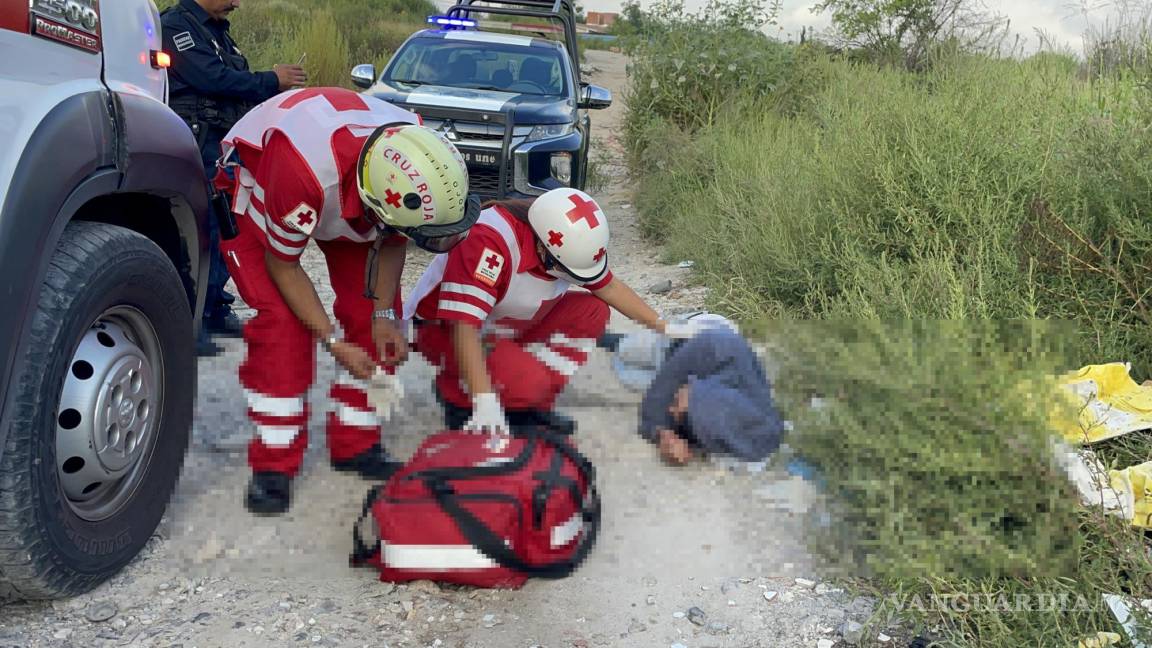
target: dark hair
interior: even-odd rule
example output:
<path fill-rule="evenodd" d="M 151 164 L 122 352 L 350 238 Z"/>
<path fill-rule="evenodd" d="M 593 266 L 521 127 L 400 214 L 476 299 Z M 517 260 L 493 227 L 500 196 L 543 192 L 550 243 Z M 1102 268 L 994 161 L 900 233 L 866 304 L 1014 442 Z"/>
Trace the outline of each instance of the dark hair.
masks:
<path fill-rule="evenodd" d="M 676 435 L 688 442 L 690 446 L 697 447 L 701 447 L 701 444 L 693 429 L 689 415 L 686 411 L 681 417 L 679 422 L 676 423 L 673 430 Z"/>
<path fill-rule="evenodd" d="M 528 216 L 529 210 L 535 199 L 508 199 L 506 200 L 490 200 L 480 206 L 485 209 L 495 206 L 501 207 L 522 223 L 528 224 Z"/>

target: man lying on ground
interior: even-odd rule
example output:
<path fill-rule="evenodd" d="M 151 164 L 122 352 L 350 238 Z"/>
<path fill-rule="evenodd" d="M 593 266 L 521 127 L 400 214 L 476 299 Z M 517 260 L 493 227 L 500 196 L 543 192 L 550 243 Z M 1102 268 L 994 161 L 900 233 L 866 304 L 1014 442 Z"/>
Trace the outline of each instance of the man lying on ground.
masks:
<path fill-rule="evenodd" d="M 640 435 L 658 445 L 663 459 L 675 465 L 683 465 L 702 453 L 730 455 L 744 461 L 762 461 L 779 447 L 784 426 L 773 404 L 770 385 L 757 355 L 744 338 L 732 329 L 724 326 L 708 326 L 694 336 L 671 348 L 649 384 L 640 409 Z"/>

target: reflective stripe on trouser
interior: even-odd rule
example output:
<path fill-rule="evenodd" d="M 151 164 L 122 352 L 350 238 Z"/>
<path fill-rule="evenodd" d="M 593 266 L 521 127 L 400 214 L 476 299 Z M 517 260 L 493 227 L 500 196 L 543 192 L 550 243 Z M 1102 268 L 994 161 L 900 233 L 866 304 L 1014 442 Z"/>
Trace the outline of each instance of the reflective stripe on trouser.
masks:
<path fill-rule="evenodd" d="M 265 269 L 265 249 L 260 237 L 264 234 L 246 218 L 238 218 L 239 235 L 221 246 L 242 300 L 256 311 L 256 316 L 246 323 L 244 332 L 247 354 L 239 369 L 240 382 L 249 395 L 249 416 L 255 427 L 253 440 L 249 444 L 248 461 L 253 470 L 285 473 L 293 476 L 298 472 L 308 442 L 307 427 L 308 409 L 303 397 L 314 382 L 317 344 L 312 335 L 289 308 Z M 363 347 L 377 358 L 371 332 L 372 301 L 363 296 L 364 267 L 371 244 L 339 242 L 317 242 L 327 262 L 331 284 L 336 296 L 333 311 L 347 340 Z M 380 441 L 378 425 L 365 425 L 367 419 L 342 411 L 341 405 L 359 408 L 366 404 L 366 397 L 360 389 L 361 400 L 333 385 L 333 413 L 345 412 L 345 418 L 328 418 L 327 443 L 331 457 L 336 460 L 351 458 Z M 345 425 L 344 419 L 357 421 L 358 425 Z"/>
<path fill-rule="evenodd" d="M 562 296 L 548 314 L 532 325 L 516 340 L 501 339 L 496 341 L 486 359 L 487 368 L 495 389 L 505 410 L 551 410 L 555 400 L 573 374 L 586 363 L 595 342 L 606 330 L 610 313 L 607 305 L 593 294 L 570 292 Z M 462 384 L 451 336 L 451 325 L 446 322 L 429 322 L 419 327 L 417 333 L 417 348 L 432 363 L 440 368 L 436 383 L 442 397 L 457 407 L 471 408 L 471 401 Z"/>

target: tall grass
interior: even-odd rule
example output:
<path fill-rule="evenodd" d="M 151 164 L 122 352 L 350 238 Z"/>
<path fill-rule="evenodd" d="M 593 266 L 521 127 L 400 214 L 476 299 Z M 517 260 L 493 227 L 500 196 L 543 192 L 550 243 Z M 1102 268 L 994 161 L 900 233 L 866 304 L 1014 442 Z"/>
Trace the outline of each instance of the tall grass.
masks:
<path fill-rule="evenodd" d="M 880 594 L 1069 594 L 1087 601 L 1087 609 L 1024 612 L 903 610 L 951 646 L 1065 646 L 1096 630 L 1120 631 L 1100 601 L 1105 592 L 1152 598 L 1152 564 L 1143 537 L 1124 523 L 1078 507 L 1047 446 L 1049 392 L 1020 385 L 1041 385 L 1040 377 L 1089 363 L 1130 360 L 1138 380 L 1152 374 L 1152 94 L 1137 73 L 1098 75 L 1088 82 L 1076 62 L 1050 52 L 1023 60 L 1001 60 L 954 51 L 920 74 L 846 60 L 817 44 L 790 47 L 731 26 L 699 31 L 648 16 L 644 31 L 675 35 L 634 40 L 626 132 L 643 229 L 666 246 L 670 258 L 694 260 L 717 308 L 771 332 L 788 360 L 780 388 L 800 431 L 794 446 L 820 469 L 834 527 L 811 538 L 826 562 L 868 579 L 859 585 Z M 698 62 L 718 58 L 728 42 L 754 47 L 751 78 L 724 79 Z M 1152 458 L 1152 439 L 1146 434 L 1103 445 L 1100 456 L 1120 468 Z M 795 404 L 812 391 L 832 397 L 834 406 L 813 417 Z"/>

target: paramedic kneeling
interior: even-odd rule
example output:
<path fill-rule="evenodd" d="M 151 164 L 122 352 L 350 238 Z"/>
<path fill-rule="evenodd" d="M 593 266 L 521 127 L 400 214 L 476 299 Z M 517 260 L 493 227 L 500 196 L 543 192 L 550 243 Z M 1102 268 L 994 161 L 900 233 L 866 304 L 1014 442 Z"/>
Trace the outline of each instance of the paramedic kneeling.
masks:
<path fill-rule="evenodd" d="M 510 420 L 536 412 L 550 412 L 559 393 L 586 359 L 609 322 L 610 307 L 652 330 L 674 337 L 685 332 L 667 323 L 625 283 L 612 275 L 608 265 L 609 226 L 605 213 L 591 197 L 577 189 L 554 189 L 531 201 L 513 200 L 486 204 L 468 238 L 450 252 L 434 259 L 405 303 L 405 316 L 413 318 L 416 329 L 415 348 L 440 369 L 435 383 L 438 396 L 445 407 L 447 428 L 491 432 L 506 431 Z M 571 291 L 573 285 L 587 290 Z"/>
<path fill-rule="evenodd" d="M 662 456 L 671 464 L 682 465 L 691 460 L 697 451 L 732 455 L 744 461 L 762 461 L 779 447 L 784 424 L 773 404 L 770 385 L 757 355 L 742 336 L 726 327 L 705 328 L 671 352 L 649 385 L 640 409 L 640 435 L 658 445 Z"/>

